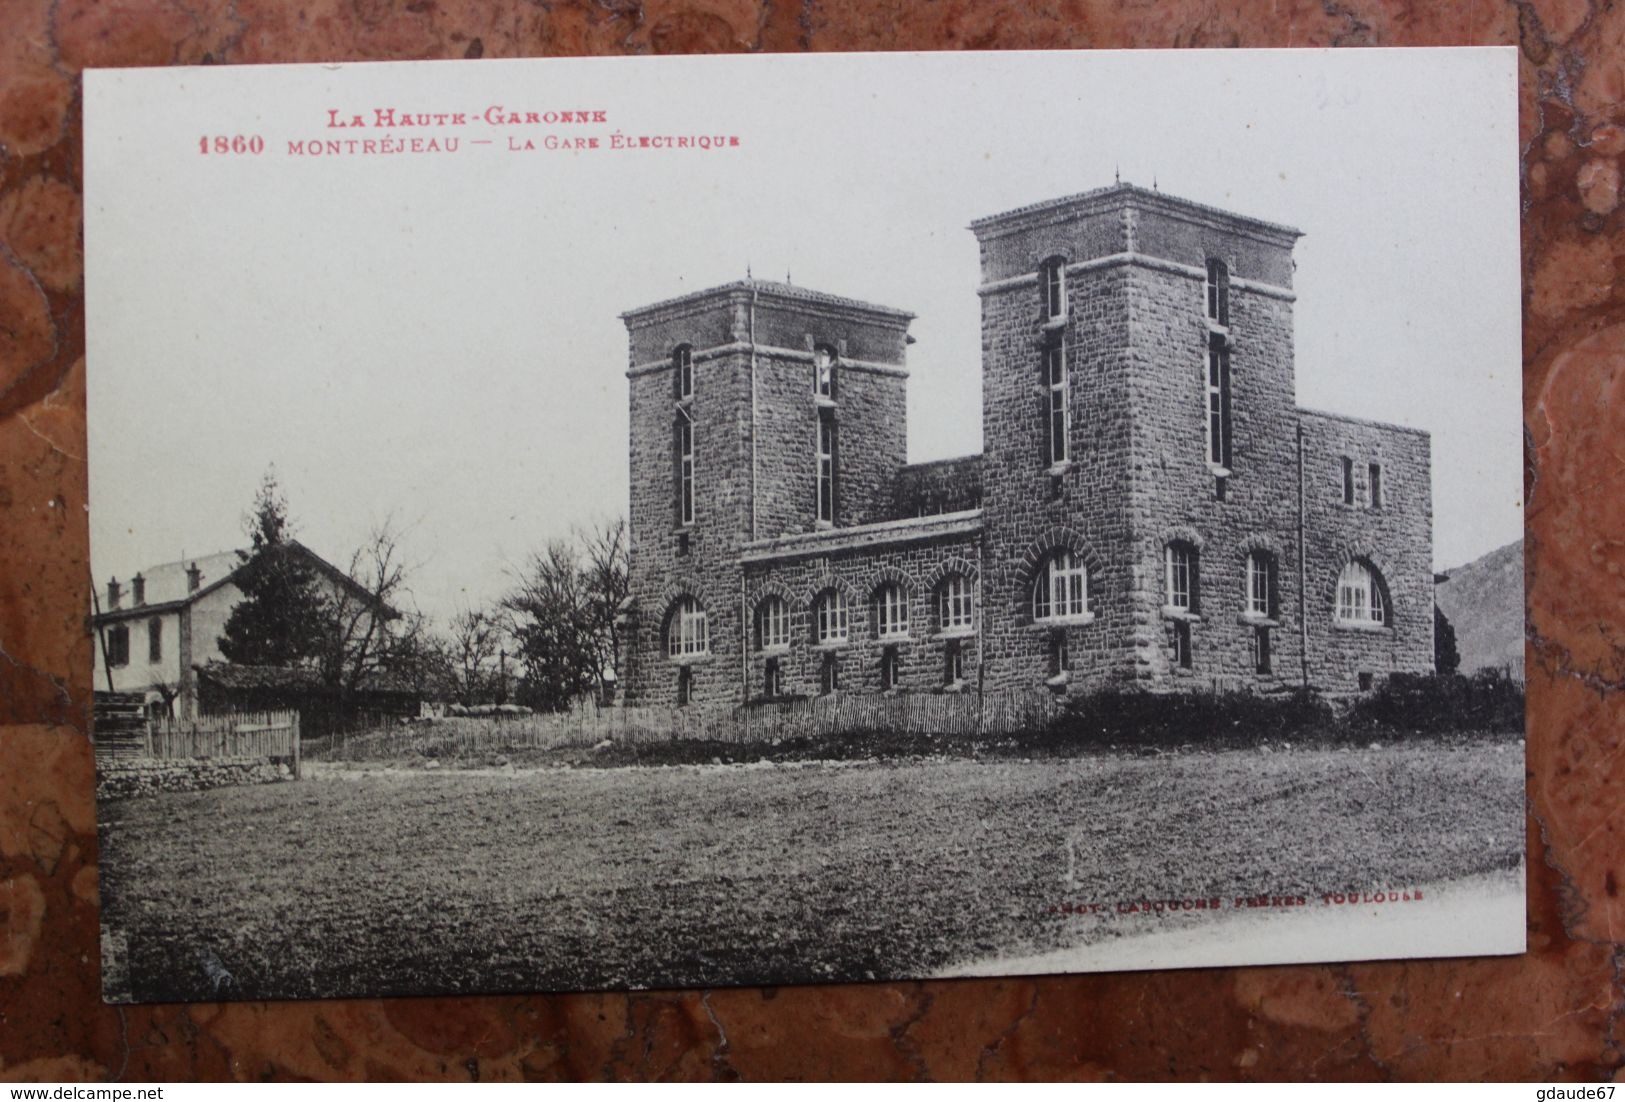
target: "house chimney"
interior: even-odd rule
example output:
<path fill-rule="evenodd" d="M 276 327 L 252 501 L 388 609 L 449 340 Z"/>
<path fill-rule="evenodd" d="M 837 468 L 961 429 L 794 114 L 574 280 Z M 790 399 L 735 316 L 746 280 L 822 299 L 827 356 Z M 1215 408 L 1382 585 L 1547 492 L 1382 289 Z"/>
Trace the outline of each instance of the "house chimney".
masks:
<path fill-rule="evenodd" d="M 116 577 L 111 577 L 108 583 L 107 590 L 109 610 L 119 608 L 121 597 L 121 587 Z"/>
<path fill-rule="evenodd" d="M 194 561 L 187 569 L 188 592 L 195 592 L 200 588 L 202 577 L 201 572 L 196 563 Z"/>
<path fill-rule="evenodd" d="M 136 606 L 145 605 L 145 595 L 144 591 L 145 579 L 139 572 L 131 579 L 132 589 L 133 601 Z"/>

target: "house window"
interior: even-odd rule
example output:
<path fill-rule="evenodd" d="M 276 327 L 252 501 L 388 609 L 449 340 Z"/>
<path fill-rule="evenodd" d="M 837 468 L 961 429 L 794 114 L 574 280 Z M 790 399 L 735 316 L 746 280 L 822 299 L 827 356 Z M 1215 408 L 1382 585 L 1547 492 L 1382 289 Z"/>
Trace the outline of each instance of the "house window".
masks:
<path fill-rule="evenodd" d="M 1088 612 L 1087 593 L 1087 568 L 1081 557 L 1069 549 L 1061 549 L 1045 560 L 1035 580 L 1033 596 L 1033 614 L 1036 621 L 1086 616 Z"/>
<path fill-rule="evenodd" d="M 813 352 L 815 396 L 832 401 L 836 398 L 837 386 L 836 378 L 837 368 L 837 356 L 833 349 L 820 344 Z"/>
<path fill-rule="evenodd" d="M 677 696 L 677 705 L 686 707 L 692 702 L 693 690 L 693 678 L 692 669 L 686 665 L 678 669 Z"/>
<path fill-rule="evenodd" d="M 1208 460 L 1211 465 L 1228 470 L 1231 465 L 1231 393 L 1230 354 L 1223 333 L 1210 333 L 1207 357 L 1206 385 Z"/>
<path fill-rule="evenodd" d="M 110 667 L 119 668 L 129 665 L 129 631 L 127 625 L 118 625 L 107 630 L 106 641 L 107 663 Z"/>
<path fill-rule="evenodd" d="M 901 670 L 899 649 L 894 646 L 883 648 L 880 669 L 882 690 L 887 691 L 899 688 Z"/>
<path fill-rule="evenodd" d="M 775 698 L 783 695 L 781 660 L 777 657 L 770 657 L 765 660 L 764 673 L 763 695 L 768 698 Z"/>
<path fill-rule="evenodd" d="M 158 663 L 162 661 L 162 630 L 163 624 L 161 619 L 156 617 L 148 620 L 148 641 L 149 663 Z"/>
<path fill-rule="evenodd" d="M 756 613 L 756 644 L 758 649 L 769 650 L 788 647 L 790 639 L 790 619 L 788 606 L 784 600 L 777 596 L 769 596 L 758 605 Z"/>
<path fill-rule="evenodd" d="M 1352 458 L 1344 456 L 1342 460 L 1342 471 L 1343 485 L 1342 489 L 1343 501 L 1344 505 L 1353 505 L 1355 501 L 1354 465 Z"/>
<path fill-rule="evenodd" d="M 833 693 L 839 691 L 839 671 L 838 656 L 832 652 L 824 655 L 820 671 L 820 691 L 825 694 Z"/>
<path fill-rule="evenodd" d="M 1223 261 L 1216 258 L 1209 258 L 1206 267 L 1206 317 L 1214 324 L 1224 327 L 1228 326 L 1228 304 L 1229 282 L 1227 267 Z"/>
<path fill-rule="evenodd" d="M 1063 318 L 1067 312 L 1066 283 L 1065 275 L 1066 259 L 1061 257 L 1054 257 L 1045 261 L 1041 268 L 1040 281 L 1043 297 L 1043 317 L 1047 321 Z"/>
<path fill-rule="evenodd" d="M 708 622 L 706 612 L 701 604 L 693 597 L 685 596 L 678 600 L 668 620 L 667 633 L 668 652 L 670 657 L 676 659 L 709 653 Z"/>
<path fill-rule="evenodd" d="M 1256 674 L 1269 674 L 1271 670 L 1271 629 L 1267 626 L 1259 626 L 1254 629 L 1253 642 L 1253 657 Z"/>
<path fill-rule="evenodd" d="M 938 588 L 938 619 L 939 629 L 944 632 L 966 631 L 973 627 L 973 593 L 971 581 L 964 575 L 955 573 L 947 576 Z"/>
<path fill-rule="evenodd" d="M 817 519 L 820 523 L 833 524 L 835 519 L 836 497 L 836 460 L 837 434 L 835 420 L 829 411 L 821 411 L 818 423 L 817 487 Z"/>
<path fill-rule="evenodd" d="M 963 682 L 963 649 L 960 639 L 949 640 L 945 648 L 944 684 L 951 687 Z"/>
<path fill-rule="evenodd" d="M 1190 669 L 1192 665 L 1192 647 L 1191 624 L 1188 620 L 1176 620 L 1169 623 L 1172 630 L 1171 649 L 1171 661 L 1174 666 L 1183 669 Z"/>
<path fill-rule="evenodd" d="M 1336 617 L 1341 622 L 1355 624 L 1385 625 L 1389 622 L 1388 605 L 1383 579 L 1371 565 L 1361 560 L 1353 560 L 1344 567 L 1339 576 Z"/>
<path fill-rule="evenodd" d="M 1199 565 L 1197 549 L 1187 542 L 1172 542 L 1165 547 L 1165 571 L 1167 607 L 1181 612 L 1194 613 L 1199 609 Z"/>
<path fill-rule="evenodd" d="M 832 589 L 824 592 L 817 601 L 814 610 L 814 639 L 816 643 L 827 645 L 847 642 L 848 636 L 848 609 L 845 597 L 839 590 Z"/>
<path fill-rule="evenodd" d="M 1381 466 L 1377 463 L 1370 463 L 1368 469 L 1369 500 L 1371 508 L 1381 508 L 1383 504 L 1382 495 Z"/>
<path fill-rule="evenodd" d="M 693 372 L 692 349 L 687 345 L 680 345 L 672 354 L 675 394 L 678 401 L 685 401 L 693 397 Z"/>
<path fill-rule="evenodd" d="M 1069 455 L 1068 408 L 1068 381 L 1066 359 L 1066 345 L 1064 339 L 1048 345 L 1043 352 L 1047 462 L 1052 465 L 1065 462 Z"/>
<path fill-rule="evenodd" d="M 676 499 L 678 522 L 682 525 L 692 525 L 695 519 L 694 468 L 694 445 L 693 422 L 686 409 L 680 408 L 675 425 L 676 487 Z"/>
<path fill-rule="evenodd" d="M 1275 618 L 1278 613 L 1277 578 L 1276 559 L 1271 553 L 1255 549 L 1247 556 L 1247 600 L 1246 611 L 1249 616 L 1264 618 Z"/>
<path fill-rule="evenodd" d="M 907 595 L 902 586 L 896 583 L 887 583 L 877 590 L 875 596 L 875 618 L 877 635 L 881 638 L 894 638 L 907 636 L 909 624 Z"/>

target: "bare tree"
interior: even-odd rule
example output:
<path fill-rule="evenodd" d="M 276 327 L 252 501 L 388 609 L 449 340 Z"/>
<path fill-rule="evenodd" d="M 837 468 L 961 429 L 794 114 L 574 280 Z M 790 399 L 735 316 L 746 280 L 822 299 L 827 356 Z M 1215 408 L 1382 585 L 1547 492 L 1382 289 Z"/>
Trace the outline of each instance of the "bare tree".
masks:
<path fill-rule="evenodd" d="M 324 605 L 324 638 L 318 665 L 326 682 L 345 693 L 354 693 L 370 675 L 389 669 L 417 653 L 425 629 L 421 615 L 403 615 L 398 607 L 410 596 L 406 587 L 407 571 L 400 548 L 400 532 L 391 519 L 373 529 L 364 543 L 352 554 L 345 579 L 337 579 Z"/>
<path fill-rule="evenodd" d="M 625 518 L 615 518 L 578 531 L 577 538 L 585 550 L 584 581 L 588 615 L 592 628 L 592 643 L 595 649 L 600 697 L 608 697 L 612 680 L 619 675 L 621 664 L 615 621 L 629 594 L 629 542 Z"/>
<path fill-rule="evenodd" d="M 503 639 L 502 627 L 497 617 L 485 610 L 465 608 L 452 617 L 449 626 L 449 637 L 445 640 L 446 660 L 454 681 L 456 695 L 462 704 L 478 703 L 493 687 L 492 659 L 496 658 Z"/>

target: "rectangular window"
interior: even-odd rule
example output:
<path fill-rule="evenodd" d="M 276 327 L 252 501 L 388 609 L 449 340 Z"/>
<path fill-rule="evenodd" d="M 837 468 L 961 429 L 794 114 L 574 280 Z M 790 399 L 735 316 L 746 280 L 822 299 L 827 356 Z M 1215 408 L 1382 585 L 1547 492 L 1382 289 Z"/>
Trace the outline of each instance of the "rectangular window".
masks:
<path fill-rule="evenodd" d="M 1369 499 L 1371 508 L 1381 508 L 1383 503 L 1382 496 L 1381 467 L 1379 463 L 1371 463 L 1368 468 L 1369 488 Z"/>
<path fill-rule="evenodd" d="M 963 650 L 959 640 L 950 640 L 945 649 L 945 663 L 944 680 L 946 685 L 951 686 L 963 681 Z"/>
<path fill-rule="evenodd" d="M 687 666 L 683 666 L 678 669 L 677 702 L 678 706 L 688 706 L 692 701 L 693 686 L 692 681 L 692 669 Z"/>
<path fill-rule="evenodd" d="M 816 488 L 817 506 L 817 520 L 821 523 L 833 524 L 835 519 L 836 501 L 836 427 L 834 418 L 826 413 L 819 416 L 818 427 L 817 484 Z"/>
<path fill-rule="evenodd" d="M 1221 326 L 1228 326 L 1228 298 L 1229 282 L 1227 268 L 1223 261 L 1211 257 L 1207 263 L 1206 296 L 1206 310 L 1208 319 Z"/>
<path fill-rule="evenodd" d="M 1255 669 L 1258 674 L 1267 674 L 1271 672 L 1271 649 L 1270 628 L 1261 626 L 1255 629 L 1253 641 L 1253 653 Z"/>
<path fill-rule="evenodd" d="M 825 695 L 839 690 L 839 669 L 837 656 L 833 653 L 829 653 L 824 656 L 821 668 L 820 680 L 821 690 Z"/>
<path fill-rule="evenodd" d="M 1052 320 L 1064 316 L 1066 312 L 1065 273 L 1065 259 L 1057 258 L 1045 263 L 1043 270 L 1045 317 Z"/>
<path fill-rule="evenodd" d="M 782 682 L 782 669 L 780 661 L 777 657 L 771 657 L 766 660 L 764 670 L 764 682 L 763 693 L 766 698 L 775 698 L 783 695 Z"/>
<path fill-rule="evenodd" d="M 107 664 L 117 669 L 129 665 L 129 628 L 123 624 L 108 629 L 106 637 Z"/>
<path fill-rule="evenodd" d="M 897 647 L 888 647 L 883 650 L 881 658 L 881 686 L 883 690 L 891 690 L 899 687 L 900 677 L 900 655 Z"/>
<path fill-rule="evenodd" d="M 1248 556 L 1248 614 L 1260 617 L 1273 617 L 1275 613 L 1274 557 L 1256 550 Z"/>
<path fill-rule="evenodd" d="M 1068 385 L 1065 341 L 1058 341 L 1044 350 L 1045 399 L 1048 448 L 1047 460 L 1052 465 L 1065 462 L 1069 456 L 1068 405 Z"/>
<path fill-rule="evenodd" d="M 1171 608 L 1189 612 L 1197 611 L 1198 603 L 1198 585 L 1196 555 L 1192 547 L 1185 544 L 1175 543 L 1167 546 L 1165 552 L 1167 605 Z"/>
<path fill-rule="evenodd" d="M 1208 448 L 1208 459 L 1211 465 L 1227 469 L 1231 466 L 1230 358 L 1223 334 L 1214 333 L 1210 335 L 1207 357 L 1206 388 Z"/>
<path fill-rule="evenodd" d="M 1342 458 L 1343 472 L 1343 504 L 1348 505 L 1353 505 L 1355 501 L 1354 468 L 1352 459 L 1346 456 Z"/>
<path fill-rule="evenodd" d="M 1192 665 L 1192 648 L 1191 625 L 1188 620 L 1174 620 L 1172 624 L 1172 646 L 1171 661 L 1177 668 L 1190 669 Z"/>
<path fill-rule="evenodd" d="M 1056 677 L 1071 670 L 1071 665 L 1068 640 L 1064 632 L 1057 632 L 1051 637 L 1050 646 L 1050 655 L 1051 675 Z"/>
<path fill-rule="evenodd" d="M 162 619 L 154 618 L 148 621 L 148 637 L 149 663 L 159 663 L 162 659 Z"/>
<path fill-rule="evenodd" d="M 677 502 L 679 523 L 683 525 L 693 524 L 695 519 L 693 423 L 685 411 L 680 410 L 675 427 L 677 464 Z"/>

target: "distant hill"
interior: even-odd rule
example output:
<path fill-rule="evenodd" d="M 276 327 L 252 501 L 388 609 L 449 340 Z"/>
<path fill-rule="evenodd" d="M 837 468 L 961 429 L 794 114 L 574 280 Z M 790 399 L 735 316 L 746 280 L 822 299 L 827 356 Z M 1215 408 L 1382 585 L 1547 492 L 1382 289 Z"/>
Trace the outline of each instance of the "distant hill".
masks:
<path fill-rule="evenodd" d="M 1435 585 L 1435 600 L 1454 628 L 1461 659 L 1460 672 L 1469 673 L 1486 666 L 1509 667 L 1521 678 L 1524 669 L 1524 587 L 1523 544 L 1520 540 L 1493 551 L 1472 562 L 1447 571 L 1448 580 Z"/>

